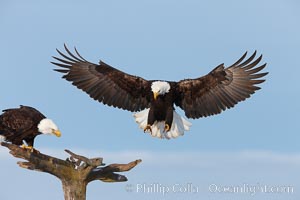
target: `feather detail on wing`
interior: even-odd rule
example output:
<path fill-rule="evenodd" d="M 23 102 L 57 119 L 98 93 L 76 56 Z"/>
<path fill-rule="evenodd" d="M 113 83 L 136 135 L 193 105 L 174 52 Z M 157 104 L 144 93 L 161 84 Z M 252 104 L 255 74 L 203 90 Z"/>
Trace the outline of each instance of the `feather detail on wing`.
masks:
<path fill-rule="evenodd" d="M 247 54 L 247 52 L 237 61 L 229 67 L 224 68 L 224 63 L 218 66 L 207 75 L 196 79 L 188 79 L 178 82 L 176 91 L 178 96 L 175 103 L 185 111 L 185 115 L 189 118 L 196 118 L 205 117 L 220 113 L 224 110 L 232 107 L 239 102 L 244 100 L 261 88 L 256 85 L 266 81 L 261 78 L 268 74 L 267 72 L 263 73 L 257 73 L 265 68 L 266 64 L 256 67 L 263 57 L 261 56 L 254 60 L 256 54 L 256 50 L 249 58 L 244 61 Z"/>
<path fill-rule="evenodd" d="M 62 77 L 69 81 L 78 88 L 84 91 L 92 98 L 107 105 L 131 111 L 133 112 L 142 110 L 150 106 L 151 83 L 143 78 L 137 76 L 133 76 L 116 69 L 101 61 L 97 64 L 92 63 L 84 59 L 75 48 L 76 55 L 69 51 L 65 44 L 64 46 L 68 56 L 57 50 L 57 52 L 64 58 L 52 57 L 60 63 L 52 62 L 52 63 L 64 69 L 56 69 L 54 70 L 66 74 Z"/>
<path fill-rule="evenodd" d="M 3 110 L 3 114 L 0 117 L 0 132 L 1 134 L 1 130 L 5 130 L 5 135 L 7 138 L 13 136 L 17 137 L 19 135 L 27 133 L 27 131 L 33 128 L 37 129 L 37 125 L 45 116 L 41 113 L 32 107 L 26 106 L 21 105 L 20 108 L 16 108 Z"/>

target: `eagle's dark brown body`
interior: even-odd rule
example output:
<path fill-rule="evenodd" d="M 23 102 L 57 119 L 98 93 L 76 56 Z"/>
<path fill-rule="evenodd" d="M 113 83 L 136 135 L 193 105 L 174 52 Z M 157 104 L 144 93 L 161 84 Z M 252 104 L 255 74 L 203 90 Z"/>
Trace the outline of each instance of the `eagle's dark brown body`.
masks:
<path fill-rule="evenodd" d="M 149 125 L 153 125 L 155 121 L 165 121 L 165 124 L 168 124 L 170 128 L 171 127 L 173 119 L 173 113 L 174 109 L 173 104 L 174 104 L 173 99 L 173 90 L 171 90 L 171 91 L 164 95 L 159 95 L 155 101 L 152 97 L 150 109 L 148 115 L 148 123 Z"/>
<path fill-rule="evenodd" d="M 4 136 L 6 141 L 10 142 L 17 145 L 22 145 L 24 139 L 29 146 L 33 146 L 35 137 L 40 134 L 37 127 L 41 120 L 45 118 L 44 115 L 34 108 L 27 106 L 20 106 L 20 108 L 9 109 L 3 110 L 3 113 L 0 117 L 0 135 Z"/>

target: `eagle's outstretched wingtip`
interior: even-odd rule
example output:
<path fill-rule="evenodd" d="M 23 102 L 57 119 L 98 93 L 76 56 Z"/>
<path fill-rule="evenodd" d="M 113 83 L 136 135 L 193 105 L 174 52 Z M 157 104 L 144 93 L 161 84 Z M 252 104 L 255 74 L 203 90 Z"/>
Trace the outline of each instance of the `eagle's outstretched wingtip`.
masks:
<path fill-rule="evenodd" d="M 68 73 L 69 71 L 70 70 L 60 69 L 53 69 L 53 71 L 56 71 L 62 73 Z"/>
<path fill-rule="evenodd" d="M 66 42 L 65 44 L 64 42 L 64 48 L 67 49 L 68 49 L 67 46 Z"/>

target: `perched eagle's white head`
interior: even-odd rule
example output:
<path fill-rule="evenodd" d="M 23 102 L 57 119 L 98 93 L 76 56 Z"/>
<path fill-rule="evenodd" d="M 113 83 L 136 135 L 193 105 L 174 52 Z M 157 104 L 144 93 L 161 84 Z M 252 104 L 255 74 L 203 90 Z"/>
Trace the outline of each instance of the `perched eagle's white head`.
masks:
<path fill-rule="evenodd" d="M 156 81 L 152 83 L 151 88 L 152 91 L 154 95 L 154 99 L 156 99 L 158 95 L 163 95 L 169 92 L 169 91 L 171 87 L 169 83 L 164 81 Z"/>
<path fill-rule="evenodd" d="M 0 135 L 0 142 L 5 142 L 6 138 L 5 136 Z"/>
<path fill-rule="evenodd" d="M 56 124 L 50 119 L 44 118 L 46 119 L 42 119 L 38 125 L 38 131 L 43 134 L 47 134 L 54 135 L 58 137 L 62 136 L 61 135 L 61 133 L 58 128 Z"/>

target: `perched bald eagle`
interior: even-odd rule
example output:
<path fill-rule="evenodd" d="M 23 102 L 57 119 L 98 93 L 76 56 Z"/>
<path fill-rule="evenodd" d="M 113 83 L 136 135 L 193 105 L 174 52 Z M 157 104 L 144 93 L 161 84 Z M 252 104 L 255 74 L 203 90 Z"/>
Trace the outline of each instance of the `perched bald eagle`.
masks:
<path fill-rule="evenodd" d="M 9 142 L 16 145 L 22 145 L 23 148 L 29 149 L 33 149 L 34 141 L 35 137 L 40 134 L 46 134 L 55 135 L 60 138 L 61 134 L 58 128 L 51 119 L 47 119 L 44 115 L 34 108 L 27 106 L 22 106 L 21 104 L 20 108 L 16 108 L 3 110 L 3 114 L 0 115 L 0 137 L 2 137 L 2 140 Z M 28 146 L 23 143 L 24 140 Z"/>
<path fill-rule="evenodd" d="M 256 51 L 247 59 L 245 59 L 247 52 L 231 66 L 225 68 L 224 64 L 220 64 L 208 74 L 199 78 L 182 80 L 178 82 L 169 81 L 147 80 L 137 76 L 130 75 L 112 67 L 101 61 L 97 64 L 92 63 L 84 59 L 75 48 L 76 55 L 69 51 L 65 44 L 64 46 L 68 56 L 57 49 L 57 52 L 64 58 L 52 57 L 60 63 L 52 62 L 52 63 L 65 69 L 56 69 L 54 70 L 65 74 L 63 77 L 74 85 L 88 94 L 92 98 L 104 104 L 134 112 L 139 112 L 134 114 L 136 121 L 144 131 L 149 131 L 152 136 L 162 138 L 175 138 L 185 133 L 192 124 L 176 113 L 174 105 L 178 106 L 184 110 L 186 117 L 195 119 L 221 113 L 221 111 L 232 107 L 239 102 L 244 100 L 260 88 L 256 85 L 266 81 L 258 78 L 264 77 L 267 73 L 259 73 L 267 64 L 256 67 L 262 59 L 262 55 L 255 60 Z"/>

